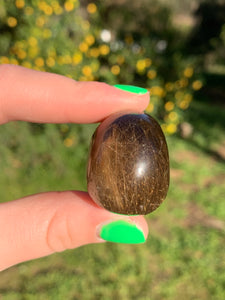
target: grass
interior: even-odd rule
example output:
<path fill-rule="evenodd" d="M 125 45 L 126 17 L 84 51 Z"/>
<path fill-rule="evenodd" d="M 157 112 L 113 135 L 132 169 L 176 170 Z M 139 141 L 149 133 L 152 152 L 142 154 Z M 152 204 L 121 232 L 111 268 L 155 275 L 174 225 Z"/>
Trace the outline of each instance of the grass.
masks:
<path fill-rule="evenodd" d="M 213 106 L 209 113 L 209 104 L 198 101 L 192 105 L 192 121 L 194 125 L 194 137 L 187 141 L 175 136 L 167 138 L 170 152 L 171 168 L 171 181 L 169 193 L 166 201 L 158 210 L 147 216 L 150 230 L 150 235 L 145 245 L 126 245 L 108 244 L 91 245 L 67 251 L 34 261 L 27 262 L 11 268 L 0 274 L 0 300 L 73 299 L 117 299 L 128 300 L 163 299 L 172 300 L 211 299 L 220 300 L 225 298 L 225 264 L 224 241 L 225 236 L 224 179 L 224 114 L 219 107 Z M 7 201 L 29 194 L 50 190 L 86 189 L 85 170 L 89 141 L 96 125 L 39 125 L 15 122 L 0 127 L 0 162 L 1 166 L 0 181 L 0 200 Z M 203 112 L 202 118 L 198 120 L 199 112 Z"/>

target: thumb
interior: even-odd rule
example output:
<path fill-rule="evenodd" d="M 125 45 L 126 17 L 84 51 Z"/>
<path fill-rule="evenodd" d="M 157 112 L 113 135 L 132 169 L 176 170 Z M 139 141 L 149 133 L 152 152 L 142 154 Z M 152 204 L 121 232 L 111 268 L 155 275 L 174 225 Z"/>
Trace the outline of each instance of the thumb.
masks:
<path fill-rule="evenodd" d="M 17 200 L 0 204 L 0 271 L 21 262 L 45 256 L 50 254 L 68 249 L 75 248 L 86 244 L 103 242 L 106 240 L 114 242 L 129 243 L 140 243 L 144 242 L 147 236 L 148 232 L 147 224 L 143 216 L 124 216 L 115 214 L 97 206 L 91 199 L 87 193 L 76 191 L 69 191 L 65 192 L 52 192 L 33 195 Z"/>

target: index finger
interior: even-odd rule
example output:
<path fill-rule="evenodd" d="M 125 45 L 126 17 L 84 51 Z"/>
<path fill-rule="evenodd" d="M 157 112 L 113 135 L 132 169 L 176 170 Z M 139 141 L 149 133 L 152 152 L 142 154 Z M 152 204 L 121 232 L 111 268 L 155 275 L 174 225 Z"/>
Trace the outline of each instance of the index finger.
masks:
<path fill-rule="evenodd" d="M 111 114 L 120 111 L 131 110 L 129 111 L 143 112 L 149 101 L 149 92 L 141 95 L 124 91 L 104 83 L 96 82 L 78 82 L 63 76 L 51 73 L 43 72 L 27 69 L 23 67 L 10 65 L 0 65 L 0 123 L 4 123 L 14 120 L 19 120 L 42 123 L 90 123 L 99 122 Z"/>

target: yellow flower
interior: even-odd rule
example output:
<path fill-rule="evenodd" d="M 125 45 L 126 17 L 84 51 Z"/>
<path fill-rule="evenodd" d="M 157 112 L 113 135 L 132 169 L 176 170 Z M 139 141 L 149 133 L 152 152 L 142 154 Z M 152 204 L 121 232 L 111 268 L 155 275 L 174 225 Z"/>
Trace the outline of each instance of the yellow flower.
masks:
<path fill-rule="evenodd" d="M 14 17 L 8 17 L 7 22 L 9 27 L 15 27 L 17 24 L 17 19 Z"/>
<path fill-rule="evenodd" d="M 59 4 L 57 1 L 52 1 L 51 6 L 52 4 L 53 9 L 55 14 L 58 15 L 62 14 L 63 10 L 63 9 Z"/>
<path fill-rule="evenodd" d="M 33 47 L 37 46 L 38 41 L 37 40 L 35 37 L 31 36 L 28 40 L 28 44 Z"/>
<path fill-rule="evenodd" d="M 75 53 L 72 58 L 72 60 L 73 64 L 77 65 L 78 64 L 82 61 L 82 54 L 78 52 L 79 53 Z"/>
<path fill-rule="evenodd" d="M 31 59 L 32 58 L 36 57 L 39 52 L 39 48 L 37 47 L 32 47 L 28 49 L 28 55 Z"/>
<path fill-rule="evenodd" d="M 43 58 L 39 57 L 35 59 L 35 65 L 38 67 L 43 67 L 44 66 L 44 62 Z"/>
<path fill-rule="evenodd" d="M 152 95 L 158 96 L 159 97 L 163 97 L 165 94 L 165 92 L 163 88 L 159 86 L 155 86 L 153 87 L 152 87 L 150 91 Z"/>
<path fill-rule="evenodd" d="M 20 64 L 23 66 L 27 68 L 31 68 L 32 67 L 31 63 L 27 61 L 24 61 Z"/>
<path fill-rule="evenodd" d="M 183 72 L 185 77 L 190 78 L 193 76 L 194 70 L 192 67 L 188 67 L 183 71 L 185 72 Z"/>
<path fill-rule="evenodd" d="M 43 10 L 45 14 L 49 16 L 52 15 L 53 11 L 53 8 L 49 5 L 46 4 L 46 5 Z"/>
<path fill-rule="evenodd" d="M 26 44 L 24 40 L 20 41 L 16 41 L 14 44 L 14 48 L 17 49 L 24 49 L 26 46 Z"/>
<path fill-rule="evenodd" d="M 186 78 L 181 78 L 179 82 L 181 88 L 183 88 L 187 86 L 188 84 L 188 79 Z"/>
<path fill-rule="evenodd" d="M 90 56 L 93 57 L 97 58 L 100 54 L 100 50 L 97 48 L 94 48 L 90 49 Z"/>
<path fill-rule="evenodd" d="M 200 90 L 201 89 L 203 85 L 201 81 L 199 80 L 197 80 L 192 83 L 192 88 L 197 91 L 198 90 Z"/>
<path fill-rule="evenodd" d="M 49 57 L 57 58 L 56 57 L 56 50 L 53 48 L 49 48 L 47 52 Z"/>
<path fill-rule="evenodd" d="M 19 59 L 24 59 L 27 55 L 27 53 L 22 49 L 18 49 L 17 53 L 16 54 Z"/>
<path fill-rule="evenodd" d="M 94 44 L 95 40 L 95 37 L 92 35 L 90 34 L 86 36 L 85 40 L 89 46 L 93 44 Z"/>
<path fill-rule="evenodd" d="M 73 10 L 74 8 L 74 3 L 73 3 L 70 1 L 66 1 L 64 4 L 64 6 L 65 10 L 69 12 Z"/>
<path fill-rule="evenodd" d="M 174 87 L 174 84 L 170 82 L 167 82 L 165 85 L 165 89 L 168 91 L 173 91 Z"/>
<path fill-rule="evenodd" d="M 38 71 L 42 71 L 40 70 L 42 69 L 36 66 L 33 66 L 32 70 L 33 69 Z"/>
<path fill-rule="evenodd" d="M 89 76 L 92 74 L 92 70 L 90 66 L 84 66 L 82 69 L 82 73 L 86 76 L 88 77 Z"/>
<path fill-rule="evenodd" d="M 24 0 L 16 0 L 15 4 L 18 9 L 22 9 L 25 5 L 25 4 Z"/>
<path fill-rule="evenodd" d="M 184 110 L 188 108 L 189 106 L 189 102 L 185 100 L 183 100 L 178 103 L 179 108 L 183 109 Z"/>
<path fill-rule="evenodd" d="M 8 57 L 4 56 L 3 56 L 1 57 L 0 58 L 0 64 L 9 64 L 10 62 Z"/>
<path fill-rule="evenodd" d="M 147 107 L 146 110 L 146 112 L 150 113 L 153 112 L 154 108 L 154 104 L 150 102 Z"/>
<path fill-rule="evenodd" d="M 17 59 L 13 58 L 10 59 L 10 64 L 19 65 L 19 61 L 18 63 Z"/>
<path fill-rule="evenodd" d="M 146 67 L 146 63 L 145 59 L 142 59 L 138 60 L 136 64 L 136 68 L 138 72 L 143 72 L 144 71 Z"/>
<path fill-rule="evenodd" d="M 113 75 L 118 75 L 120 72 L 120 67 L 118 65 L 114 65 L 111 67 L 111 71 Z"/>
<path fill-rule="evenodd" d="M 43 11 L 46 7 L 47 5 L 48 4 L 44 1 L 38 1 L 38 8 Z"/>
<path fill-rule="evenodd" d="M 156 77 L 157 73 L 155 70 L 149 70 L 147 74 L 147 77 L 150 79 L 154 79 Z"/>
<path fill-rule="evenodd" d="M 49 67 L 53 67 L 55 64 L 55 59 L 52 57 L 48 57 L 46 60 L 46 65 Z"/>
<path fill-rule="evenodd" d="M 168 101 L 167 103 L 166 101 L 164 108 L 165 106 L 165 110 L 169 111 L 173 110 L 174 106 L 174 103 L 172 101 Z"/>
<path fill-rule="evenodd" d="M 170 125 L 169 123 L 166 127 L 166 132 L 169 134 L 174 134 L 177 130 L 177 125 L 172 123 Z"/>
<path fill-rule="evenodd" d="M 174 85 L 176 87 L 174 88 L 178 90 L 182 88 L 181 85 L 181 84 L 180 80 L 177 80 Z"/>
<path fill-rule="evenodd" d="M 51 3 L 51 7 L 52 5 L 53 9 L 58 8 L 60 6 L 57 0 L 52 0 Z"/>
<path fill-rule="evenodd" d="M 168 119 L 173 122 L 175 122 L 178 118 L 178 114 L 175 112 L 170 112 L 168 116 Z"/>
<path fill-rule="evenodd" d="M 44 1 L 38 1 L 38 8 L 44 12 L 47 16 L 51 16 L 53 12 L 53 8 Z"/>
<path fill-rule="evenodd" d="M 66 138 L 63 142 L 66 147 L 71 147 L 74 143 L 75 142 L 74 137 L 70 137 Z"/>
<path fill-rule="evenodd" d="M 120 55 L 119 54 L 117 58 L 117 62 L 120 66 L 121 65 L 125 62 L 125 60 L 124 56 Z"/>
<path fill-rule="evenodd" d="M 184 100 L 190 103 L 192 101 L 193 97 L 192 95 L 187 93 L 187 94 L 184 95 Z"/>
<path fill-rule="evenodd" d="M 45 25 L 46 19 L 44 16 L 41 16 L 37 18 L 36 21 L 36 25 L 39 27 L 43 27 L 44 23 Z"/>
<path fill-rule="evenodd" d="M 32 7 L 28 6 L 25 8 L 25 14 L 28 15 L 28 16 L 33 14 L 34 10 Z"/>
<path fill-rule="evenodd" d="M 82 42 L 81 44 L 80 42 L 79 48 L 81 52 L 85 52 L 84 53 L 88 51 L 88 44 L 86 42 Z"/>
<path fill-rule="evenodd" d="M 84 76 L 80 76 L 78 80 L 81 81 L 89 81 L 90 79 Z"/>
<path fill-rule="evenodd" d="M 90 3 L 87 5 L 87 9 L 88 13 L 93 14 L 97 11 L 97 7 L 94 3 Z"/>
<path fill-rule="evenodd" d="M 66 55 L 57 57 L 57 62 L 59 65 L 70 64 L 72 63 L 72 57 L 68 54 Z"/>
<path fill-rule="evenodd" d="M 108 45 L 104 44 L 100 46 L 99 49 L 101 55 L 107 55 L 110 51 L 110 47 Z"/>

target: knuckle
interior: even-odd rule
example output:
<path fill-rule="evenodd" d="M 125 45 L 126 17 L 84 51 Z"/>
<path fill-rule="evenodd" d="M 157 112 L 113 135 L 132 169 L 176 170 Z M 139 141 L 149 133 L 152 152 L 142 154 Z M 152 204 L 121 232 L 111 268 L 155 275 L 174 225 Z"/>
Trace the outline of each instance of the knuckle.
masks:
<path fill-rule="evenodd" d="M 66 206 L 65 202 L 61 205 L 59 207 L 52 216 L 49 222 L 46 232 L 46 241 L 47 245 L 53 253 L 54 252 L 60 252 L 74 247 L 74 241 L 70 220 L 70 211 Z"/>

